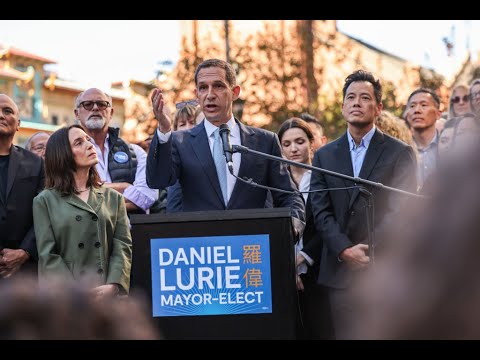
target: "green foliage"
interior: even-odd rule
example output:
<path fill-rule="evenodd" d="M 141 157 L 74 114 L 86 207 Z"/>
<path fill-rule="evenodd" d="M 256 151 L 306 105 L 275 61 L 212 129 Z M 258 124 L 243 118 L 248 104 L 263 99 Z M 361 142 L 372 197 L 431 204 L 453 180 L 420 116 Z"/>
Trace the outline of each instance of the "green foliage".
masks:
<path fill-rule="evenodd" d="M 268 128 L 274 130 L 284 121 L 290 117 L 298 115 L 303 111 L 301 92 L 301 64 L 298 54 L 298 49 L 292 42 L 287 39 L 288 31 L 280 32 L 275 28 L 267 24 L 262 32 L 257 33 L 251 41 L 246 41 L 245 44 L 253 44 L 249 50 L 244 52 L 236 58 L 237 62 L 242 61 L 240 73 L 249 74 L 243 81 L 243 87 L 246 91 L 247 103 L 253 107 L 254 113 L 265 114 L 269 120 Z"/>
<path fill-rule="evenodd" d="M 383 94 L 382 99 L 383 109 L 388 111 L 392 113 L 397 117 L 401 117 L 403 111 L 402 107 L 398 105 L 396 97 L 396 86 L 391 82 L 390 81 L 382 83 Z"/>
<path fill-rule="evenodd" d="M 319 120 L 324 124 L 327 138 L 333 140 L 339 137 L 345 132 L 346 128 L 346 123 L 343 117 L 342 112 L 342 99 L 341 95 L 335 102 L 328 103 L 324 109 L 320 112 Z"/>
<path fill-rule="evenodd" d="M 321 32 L 322 20 L 299 20 L 294 23 L 281 20 L 274 23 L 266 22 L 262 31 L 249 35 L 239 42 L 239 36 L 235 36 L 235 27 L 230 28 L 230 50 L 229 54 L 232 64 L 237 71 L 237 83 L 241 85 L 240 104 L 234 104 L 235 115 L 243 112 L 242 122 L 257 124 L 263 122 L 265 128 L 274 131 L 288 118 L 297 117 L 303 112 L 308 112 L 324 123 L 328 138 L 333 140 L 345 132 L 346 124 L 341 112 L 342 97 L 341 88 L 344 75 L 341 71 L 351 71 L 348 63 L 353 62 L 357 68 L 363 67 L 360 52 L 353 51 L 351 43 L 336 37 L 336 33 Z M 201 39 L 196 47 L 184 43 L 180 60 L 173 74 L 174 81 L 168 98 L 176 100 L 181 97 L 185 99 L 189 93 L 193 93 L 194 82 L 193 77 L 196 65 L 204 59 L 213 57 L 224 58 L 223 44 L 214 43 L 210 37 L 206 36 Z M 403 109 L 397 104 L 396 88 L 392 82 L 383 82 L 384 93 L 383 108 L 400 117 Z M 442 84 L 443 78 L 431 71 L 422 69 L 420 74 L 421 84 L 437 90 Z M 333 101 L 322 93 L 324 88 L 338 95 Z M 339 74 L 335 80 L 324 75 L 333 73 Z"/>
<path fill-rule="evenodd" d="M 444 77 L 436 73 L 431 70 L 423 68 L 420 68 L 419 72 L 420 78 L 420 87 L 428 88 L 434 90 L 434 91 L 439 90 L 439 88 L 443 85 L 444 81 Z"/>
<path fill-rule="evenodd" d="M 469 83 L 475 79 L 478 78 L 480 78 L 480 67 L 478 66 L 476 67 L 474 67 L 471 72 L 471 77 L 468 83 Z"/>

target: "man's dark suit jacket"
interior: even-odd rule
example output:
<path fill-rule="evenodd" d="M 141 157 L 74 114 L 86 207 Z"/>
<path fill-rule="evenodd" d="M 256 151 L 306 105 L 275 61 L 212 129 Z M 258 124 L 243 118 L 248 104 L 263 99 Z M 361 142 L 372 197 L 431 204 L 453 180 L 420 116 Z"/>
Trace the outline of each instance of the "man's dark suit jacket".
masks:
<path fill-rule="evenodd" d="M 164 188 L 173 184 L 179 179 L 183 194 L 183 211 L 193 211 L 264 208 L 267 194 L 266 190 L 254 187 L 237 180 L 227 206 L 225 206 L 205 128 L 203 122 L 190 130 L 174 132 L 167 143 L 159 144 L 157 133 L 153 139 L 148 153 L 146 174 L 147 184 L 152 188 Z M 289 174 L 287 166 L 278 162 L 247 154 L 243 154 L 241 160 L 238 176 L 252 178 L 256 183 L 286 190 L 297 189 Z M 236 119 L 240 129 L 241 141 L 242 145 L 254 150 L 281 157 L 281 150 L 277 135 L 272 132 L 243 125 Z M 304 203 L 300 194 L 292 195 L 272 191 L 274 207 L 290 207 L 293 215 L 304 222 Z"/>
<path fill-rule="evenodd" d="M 171 213 L 182 212 L 183 210 L 183 202 L 182 189 L 179 182 L 177 181 L 174 185 L 167 188 L 167 198 L 166 211 L 167 213 Z"/>
<path fill-rule="evenodd" d="M 318 275 L 319 267 L 319 263 L 320 263 L 323 245 L 323 240 L 320 233 L 316 230 L 315 224 L 314 217 L 312 209 L 312 200 L 311 194 L 308 195 L 306 206 L 306 223 L 305 228 L 303 234 L 303 246 L 302 251 L 305 252 L 308 256 L 314 260 L 314 265 L 308 269 L 308 272 L 314 271 L 318 272 L 314 276 L 316 280 Z M 312 176 L 314 176 L 315 172 L 312 172 Z"/>
<path fill-rule="evenodd" d="M 33 224 L 33 217 L 32 210 L 33 198 L 44 188 L 44 171 L 43 160 L 35 154 L 16 146 L 12 146 L 10 153 L 6 193 L 6 202 L 0 195 L 0 248 L 25 249 L 31 256 L 30 261 L 36 263 L 38 257 Z"/>
<path fill-rule="evenodd" d="M 367 243 L 368 237 L 365 212 L 365 200 L 363 196 L 359 196 L 359 190 L 350 190 L 310 193 L 316 228 L 323 240 L 323 249 L 318 280 L 320 284 L 335 288 L 344 288 L 350 285 L 352 273 L 344 262 L 339 261 L 339 255 L 345 249 L 359 243 Z M 388 186 L 414 192 L 416 191 L 416 159 L 413 149 L 404 143 L 383 133 L 377 129 L 373 136 L 358 177 L 381 183 Z M 407 197 L 401 194 L 366 187 L 374 196 L 374 220 L 376 246 L 387 240 L 389 227 L 395 222 L 396 217 Z M 315 154 L 313 162 L 314 166 L 353 176 L 353 171 L 347 134 L 345 133 L 342 137 L 320 148 Z M 353 186 L 352 182 L 320 173 L 313 173 L 311 180 L 311 190 L 346 187 Z M 316 246 L 311 241 L 307 246 L 312 247 Z"/>

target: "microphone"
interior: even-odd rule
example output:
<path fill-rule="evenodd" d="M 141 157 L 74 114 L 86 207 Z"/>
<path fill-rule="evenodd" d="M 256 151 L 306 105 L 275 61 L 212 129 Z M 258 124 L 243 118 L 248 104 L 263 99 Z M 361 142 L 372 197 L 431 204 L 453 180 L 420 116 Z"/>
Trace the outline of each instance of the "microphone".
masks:
<path fill-rule="evenodd" d="M 233 176 L 233 166 L 232 153 L 233 153 L 229 138 L 230 131 L 227 124 L 221 124 L 219 128 L 219 133 L 222 141 L 224 154 L 226 159 L 227 165 L 230 172 Z"/>

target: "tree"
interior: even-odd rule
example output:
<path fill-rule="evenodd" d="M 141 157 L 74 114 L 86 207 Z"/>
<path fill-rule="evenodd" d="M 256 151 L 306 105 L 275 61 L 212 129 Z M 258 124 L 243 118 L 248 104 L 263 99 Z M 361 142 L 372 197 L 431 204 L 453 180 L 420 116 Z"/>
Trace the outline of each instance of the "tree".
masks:
<path fill-rule="evenodd" d="M 314 53 L 314 20 L 297 20 L 297 29 L 300 42 L 302 69 L 302 76 L 305 80 L 306 86 L 306 102 L 308 105 L 308 112 L 318 117 L 318 93 L 319 89 L 315 74 Z"/>
<path fill-rule="evenodd" d="M 475 79 L 478 78 L 480 78 L 480 66 L 477 66 L 473 68 L 471 72 L 471 77 L 469 83 Z"/>
<path fill-rule="evenodd" d="M 397 117 L 401 117 L 403 110 L 403 108 L 397 103 L 396 88 L 392 82 L 388 81 L 382 84 L 383 92 L 382 100 L 383 105 L 383 109 L 388 111 L 392 113 Z"/>
<path fill-rule="evenodd" d="M 181 58 L 172 75 L 174 80 L 169 88 L 173 99 L 186 99 L 193 96 L 193 75 L 196 65 L 205 58 L 225 58 L 225 25 L 228 24 L 228 40 L 230 61 L 236 70 L 238 82 L 241 86 L 240 102 L 244 102 L 242 121 L 252 125 L 265 127 L 274 131 L 288 118 L 307 112 L 324 121 L 331 139 L 345 130 L 345 122 L 341 114 L 342 87 L 345 77 L 357 69 L 364 69 L 374 72 L 377 77 L 388 77 L 386 72 L 392 64 L 398 67 L 398 59 L 391 60 L 389 56 L 337 31 L 335 21 L 327 20 L 293 20 L 263 21 L 261 30 L 244 35 L 236 27 L 236 21 L 217 20 L 200 23 L 204 31 L 198 31 L 196 22 L 191 23 L 194 30 L 193 40 L 188 43 L 184 38 Z M 384 107 L 400 116 L 401 109 L 397 99 L 397 90 L 393 83 L 384 81 Z M 437 88 L 443 79 L 434 73 L 427 71 L 420 76 L 424 82 Z M 408 87 L 417 85 L 408 83 L 409 79 L 417 77 L 405 63 L 402 69 L 397 69 L 404 72 Z M 195 37 L 200 33 L 204 34 L 199 39 Z"/>
<path fill-rule="evenodd" d="M 303 88 L 301 68 L 301 57 L 298 51 L 298 41 L 295 28 L 285 26 L 284 22 L 280 22 L 279 27 L 269 23 L 264 25 L 263 31 L 250 36 L 245 42 L 246 48 L 232 45 L 232 50 L 236 48 L 244 48 L 236 57 L 231 56 L 240 64 L 240 74 L 248 75 L 241 78 L 246 102 L 244 113 L 246 121 L 255 115 L 255 124 L 275 130 L 283 121 L 292 116 L 297 116 L 307 108 L 302 105 L 306 102 L 298 94 L 303 93 Z"/>
<path fill-rule="evenodd" d="M 420 68 L 419 70 L 420 82 L 420 86 L 423 87 L 431 89 L 435 91 L 439 90 L 443 84 L 444 80 L 443 76 L 442 76 L 431 70 L 424 68 Z"/>

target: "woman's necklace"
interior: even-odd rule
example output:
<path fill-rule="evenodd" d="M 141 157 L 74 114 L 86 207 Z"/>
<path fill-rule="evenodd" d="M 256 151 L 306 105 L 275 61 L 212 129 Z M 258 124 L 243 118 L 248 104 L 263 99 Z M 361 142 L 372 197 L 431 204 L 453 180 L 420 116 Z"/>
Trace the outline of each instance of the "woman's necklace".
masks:
<path fill-rule="evenodd" d="M 87 191 L 91 189 L 87 188 L 83 190 L 76 189 L 77 192 L 82 193 Z"/>

